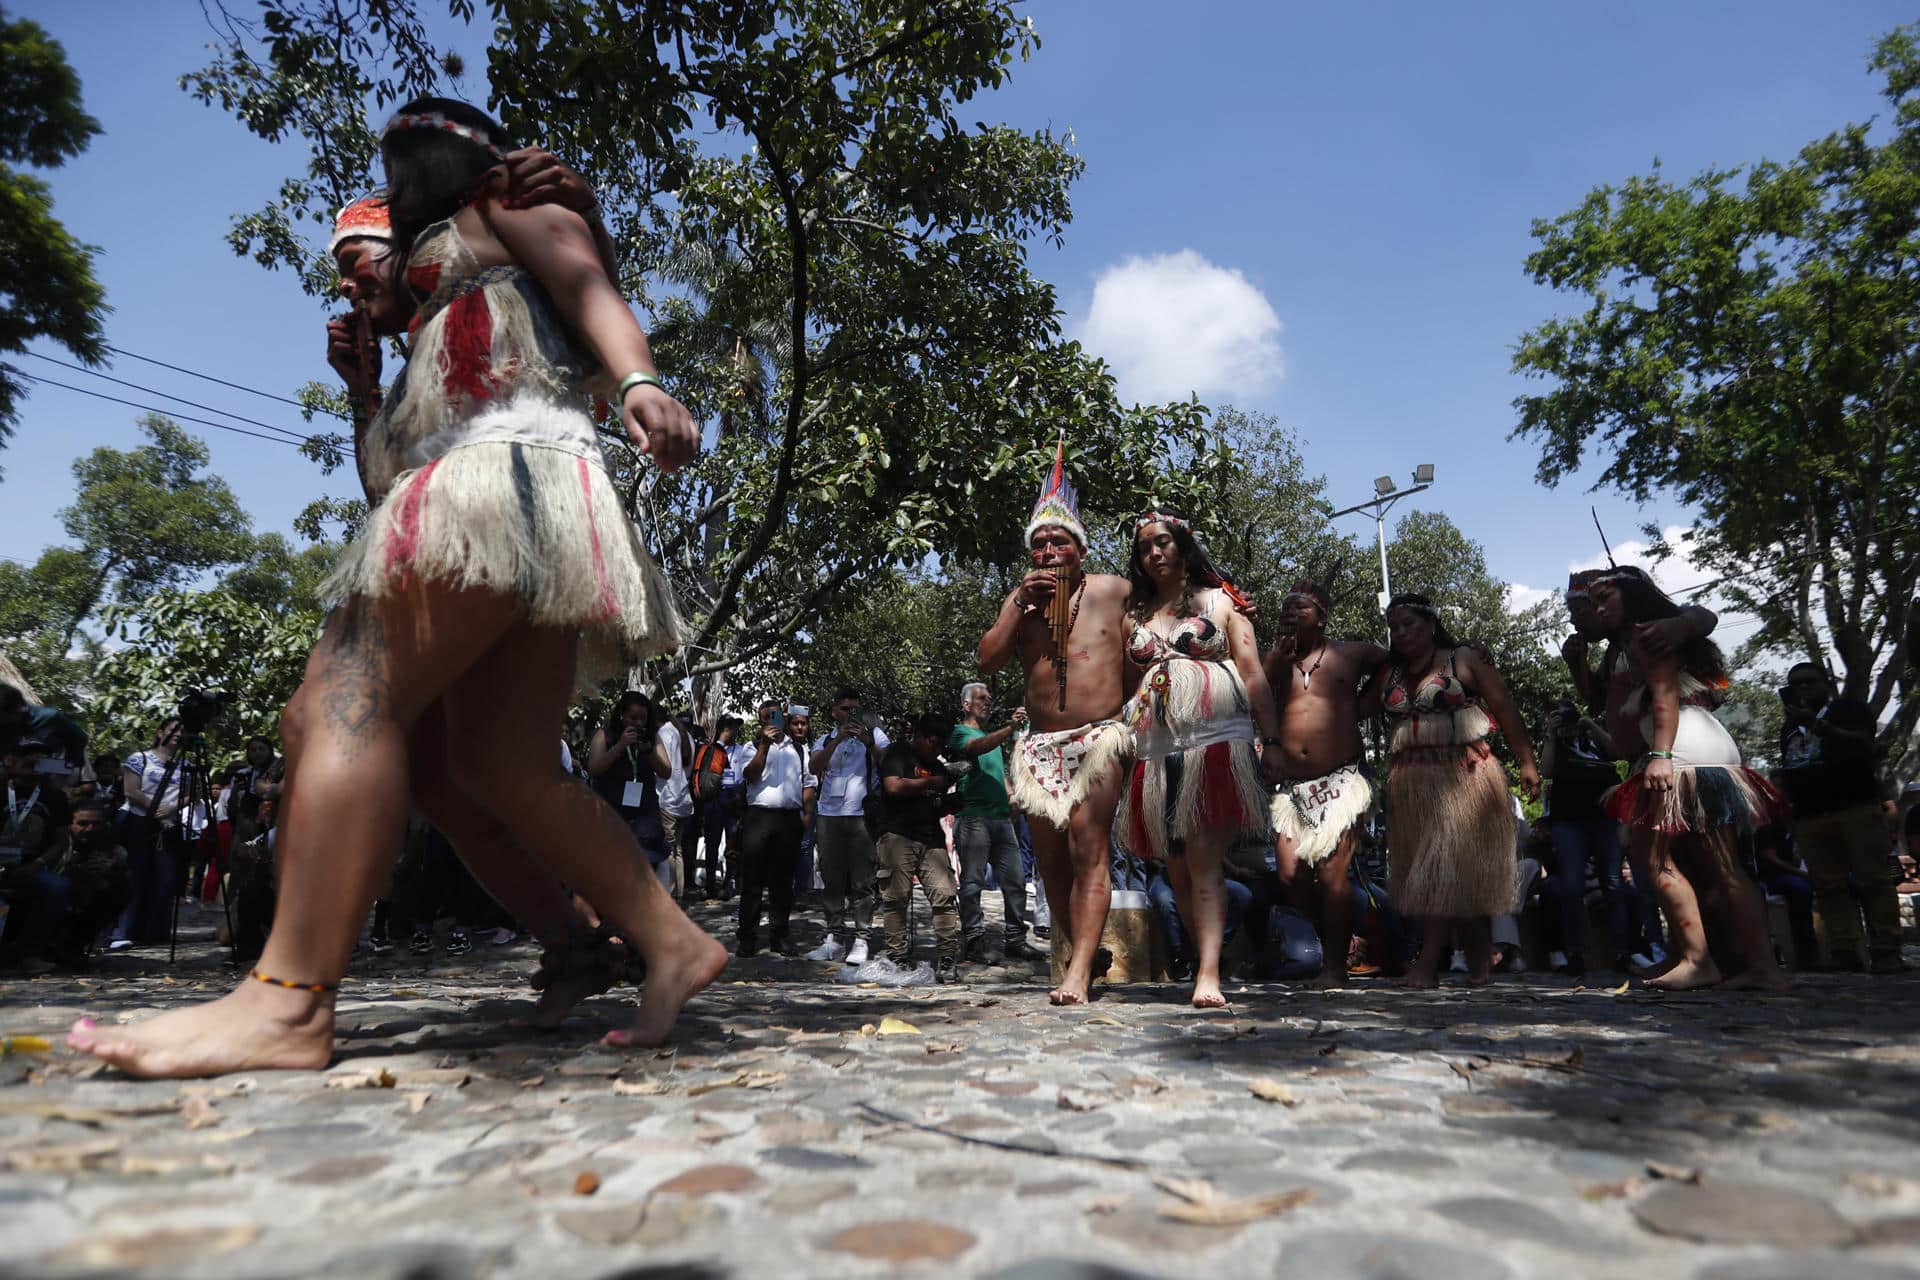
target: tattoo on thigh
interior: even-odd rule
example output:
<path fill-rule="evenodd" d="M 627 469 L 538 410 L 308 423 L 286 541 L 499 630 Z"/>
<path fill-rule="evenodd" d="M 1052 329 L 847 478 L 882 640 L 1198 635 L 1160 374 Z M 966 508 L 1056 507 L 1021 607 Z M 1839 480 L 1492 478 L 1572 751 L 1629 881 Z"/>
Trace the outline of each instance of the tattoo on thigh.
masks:
<path fill-rule="evenodd" d="M 363 601 L 355 599 L 341 608 L 322 639 L 327 656 L 320 699 L 327 724 L 350 755 L 370 737 L 377 720 L 391 709 L 388 682 L 382 663 L 386 642 L 383 620 Z"/>

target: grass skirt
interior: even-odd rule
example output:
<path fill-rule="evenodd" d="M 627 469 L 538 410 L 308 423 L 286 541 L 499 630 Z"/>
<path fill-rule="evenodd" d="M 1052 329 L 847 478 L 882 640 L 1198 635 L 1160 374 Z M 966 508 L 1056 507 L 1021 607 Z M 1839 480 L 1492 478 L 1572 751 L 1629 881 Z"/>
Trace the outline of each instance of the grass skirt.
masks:
<path fill-rule="evenodd" d="M 1241 834 L 1269 838 L 1268 792 L 1262 780 L 1253 742 L 1233 739 L 1155 758 L 1140 759 L 1134 763 L 1122 803 L 1123 820 L 1118 831 L 1120 845 L 1128 852 L 1143 859 L 1164 859 L 1183 853 L 1185 842 L 1203 829 L 1221 833 L 1229 847 Z"/>
<path fill-rule="evenodd" d="M 601 680 L 646 657 L 672 651 L 680 642 L 680 625 L 669 586 L 641 542 L 598 456 L 526 439 L 480 439 L 457 444 L 415 469 L 402 473 L 370 516 L 363 534 L 344 554 L 323 589 L 330 599 L 381 598 L 417 578 L 510 594 L 520 601 L 527 619 L 539 625 L 581 629 L 580 680 Z"/>
<path fill-rule="evenodd" d="M 1011 805 L 1029 817 L 1040 819 L 1059 829 L 1065 829 L 1075 808 L 1082 803 L 1092 788 L 1112 778 L 1127 762 L 1134 750 L 1134 732 L 1116 720 L 1105 720 L 1073 729 L 1051 732 L 1031 732 L 1020 738 L 1011 754 L 1008 784 Z"/>
<path fill-rule="evenodd" d="M 1514 891 L 1515 829 L 1506 774 L 1485 740 L 1421 748 L 1392 756 L 1388 773 L 1390 901 L 1396 913 L 1417 918 L 1467 918 L 1505 914 L 1511 909 Z"/>
<path fill-rule="evenodd" d="M 1784 795 L 1764 776 L 1745 767 L 1681 766 L 1674 769 L 1672 790 L 1657 793 L 1644 787 L 1643 762 L 1621 785 L 1609 791 L 1603 804 L 1608 815 L 1629 826 L 1671 834 L 1698 834 L 1729 826 L 1743 832 L 1789 818 L 1791 808 Z"/>

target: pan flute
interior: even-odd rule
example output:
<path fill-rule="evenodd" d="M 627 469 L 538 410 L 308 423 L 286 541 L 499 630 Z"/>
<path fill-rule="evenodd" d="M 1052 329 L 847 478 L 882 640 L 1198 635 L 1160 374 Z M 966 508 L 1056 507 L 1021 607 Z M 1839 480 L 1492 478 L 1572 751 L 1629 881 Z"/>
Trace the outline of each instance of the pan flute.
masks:
<path fill-rule="evenodd" d="M 1064 711 L 1067 705 L 1068 651 L 1069 634 L 1072 626 L 1070 581 L 1068 570 L 1056 567 L 1053 571 L 1056 585 L 1048 607 L 1048 626 L 1053 649 L 1052 661 L 1056 677 L 1058 709 Z"/>

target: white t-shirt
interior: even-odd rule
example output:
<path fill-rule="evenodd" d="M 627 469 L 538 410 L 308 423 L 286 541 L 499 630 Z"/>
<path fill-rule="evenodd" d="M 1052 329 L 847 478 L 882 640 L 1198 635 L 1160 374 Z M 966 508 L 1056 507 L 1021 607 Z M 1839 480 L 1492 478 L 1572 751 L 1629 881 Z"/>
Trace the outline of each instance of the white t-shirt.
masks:
<path fill-rule="evenodd" d="M 172 763 L 152 751 L 141 751 L 129 756 L 123 764 L 123 771 L 134 771 L 140 778 L 140 789 L 153 797 L 152 812 L 161 817 L 170 815 L 180 807 L 183 777 L 186 767 L 184 762 Z M 137 814 L 149 812 L 129 797 L 121 804 L 122 811 Z M 167 790 L 162 794 L 154 795 L 165 777 Z"/>
<path fill-rule="evenodd" d="M 743 771 L 755 754 L 753 746 L 737 743 L 725 748 L 727 761 L 722 781 L 722 788 L 733 788 L 743 785 Z"/>
<path fill-rule="evenodd" d="M 747 781 L 747 803 L 751 807 L 798 810 L 803 806 L 803 789 L 815 785 L 815 779 L 807 770 L 804 748 L 784 737 L 768 747 L 762 773 L 758 780 Z M 743 758 L 742 768 L 751 763 L 756 749 L 748 748 L 749 754 Z"/>
<path fill-rule="evenodd" d="M 693 813 L 693 803 L 686 761 L 682 755 L 683 730 L 670 720 L 658 730 L 657 739 L 669 759 L 672 771 L 670 776 L 659 781 L 657 793 L 661 812 L 669 816 L 684 817 Z"/>
<path fill-rule="evenodd" d="M 821 816 L 861 816 L 864 812 L 864 803 L 870 784 L 877 775 L 865 744 L 853 737 L 840 742 L 820 780 L 820 791 L 815 813 Z M 876 728 L 872 731 L 875 748 L 883 753 L 891 743 L 884 731 Z M 812 745 L 815 752 L 824 748 L 833 735 L 824 733 Z"/>

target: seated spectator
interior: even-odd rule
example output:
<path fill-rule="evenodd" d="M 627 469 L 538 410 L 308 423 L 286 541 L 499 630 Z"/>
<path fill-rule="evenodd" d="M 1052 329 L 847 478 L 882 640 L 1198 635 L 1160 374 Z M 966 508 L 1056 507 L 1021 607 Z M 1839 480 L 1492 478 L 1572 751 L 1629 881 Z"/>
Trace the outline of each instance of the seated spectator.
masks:
<path fill-rule="evenodd" d="M 913 882 L 918 877 L 931 909 L 937 946 L 936 980 L 945 984 L 959 981 L 960 927 L 957 886 L 941 828 L 942 807 L 953 781 L 940 755 L 953 731 L 952 719 L 930 712 L 919 717 L 910 740 L 892 742 L 881 756 L 879 773 L 885 802 L 879 809 L 880 838 L 877 849 L 877 877 L 888 959 L 904 967 L 910 962 L 909 914 Z"/>
<path fill-rule="evenodd" d="M 1814 892 L 1805 868 L 1792 847 L 1792 833 L 1786 823 L 1773 823 L 1754 832 L 1753 849 L 1757 878 L 1769 896 L 1779 896 L 1786 905 L 1794 950 L 1793 964 L 1796 969 L 1811 970 L 1819 965 L 1818 941 L 1814 921 Z"/>
<path fill-rule="evenodd" d="M 122 782 L 122 760 L 117 754 L 103 753 L 93 757 L 90 766 L 97 792 L 97 798 L 109 807 L 109 812 L 116 812 L 124 802 L 124 792 Z"/>
<path fill-rule="evenodd" d="M 7 807 L 4 827 L 0 827 L 0 894 L 12 902 L 0 948 L 27 973 L 47 972 L 59 961 L 78 963 L 93 938 L 120 910 L 125 900 L 125 858 L 106 835 L 107 817 L 99 805 L 90 803 L 74 817 L 72 830 L 57 823 L 47 799 L 50 786 L 36 768 L 46 744 L 33 740 L 15 742 L 4 753 L 7 776 Z M 82 833 L 84 846 L 76 850 L 71 843 L 75 833 Z"/>

